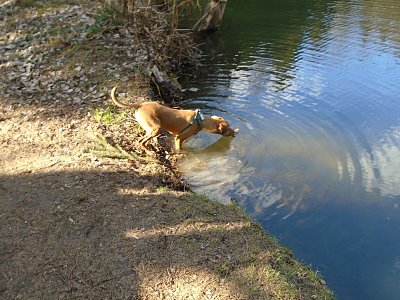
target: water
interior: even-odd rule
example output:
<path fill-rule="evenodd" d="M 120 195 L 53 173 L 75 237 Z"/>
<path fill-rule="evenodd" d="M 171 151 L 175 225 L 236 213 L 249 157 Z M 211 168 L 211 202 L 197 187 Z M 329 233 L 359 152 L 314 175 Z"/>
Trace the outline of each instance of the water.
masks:
<path fill-rule="evenodd" d="M 400 0 L 317 1 L 305 0 L 254 0 L 250 1 L 229 1 L 221 30 L 201 41 L 208 54 L 195 76 L 184 78 L 184 86 L 198 88 L 197 92 L 188 92 L 186 107 L 201 107 L 205 113 L 221 115 L 242 131 L 233 139 L 200 133 L 186 143 L 190 156 L 182 165 L 182 170 L 195 189 L 227 203 L 233 198 L 282 243 L 292 249 L 296 257 L 320 272 L 340 299 L 400 299 Z"/>

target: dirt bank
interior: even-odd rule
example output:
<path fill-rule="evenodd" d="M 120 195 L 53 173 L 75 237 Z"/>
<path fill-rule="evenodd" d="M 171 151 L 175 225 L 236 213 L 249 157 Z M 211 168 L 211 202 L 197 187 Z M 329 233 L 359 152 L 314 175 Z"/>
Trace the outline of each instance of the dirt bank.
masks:
<path fill-rule="evenodd" d="M 132 44 L 134 33 L 123 27 L 116 27 L 112 30 L 102 30 L 100 21 L 105 20 L 104 12 L 98 11 L 94 2 L 50 1 L 19 1 L 19 5 L 0 0 L 0 208 L 0 299 L 313 299 L 332 299 L 331 295 L 320 278 L 293 259 L 289 251 L 281 247 L 257 225 L 253 223 L 236 206 L 224 206 L 210 201 L 199 195 L 174 189 L 183 187 L 167 164 L 169 153 L 165 148 L 158 148 L 159 160 L 142 155 L 135 142 L 142 133 L 130 114 L 108 107 L 108 92 L 115 83 L 119 84 L 132 95 L 146 96 L 147 86 L 137 76 L 142 53 L 139 45 Z"/>

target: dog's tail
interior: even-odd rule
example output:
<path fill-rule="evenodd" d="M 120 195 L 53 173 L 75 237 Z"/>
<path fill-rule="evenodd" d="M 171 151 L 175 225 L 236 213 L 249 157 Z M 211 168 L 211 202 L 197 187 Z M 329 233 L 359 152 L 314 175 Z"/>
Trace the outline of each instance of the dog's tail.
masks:
<path fill-rule="evenodd" d="M 115 86 L 111 91 L 111 98 L 114 104 L 122 108 L 132 108 L 136 110 L 142 105 L 137 103 L 135 104 L 125 104 L 121 102 L 116 98 L 115 93 L 117 86 Z"/>

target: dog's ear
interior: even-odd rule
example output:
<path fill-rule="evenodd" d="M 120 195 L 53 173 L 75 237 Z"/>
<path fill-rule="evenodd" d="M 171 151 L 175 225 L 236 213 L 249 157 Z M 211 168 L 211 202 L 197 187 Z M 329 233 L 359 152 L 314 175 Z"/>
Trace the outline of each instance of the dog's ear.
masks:
<path fill-rule="evenodd" d="M 234 137 L 235 135 L 235 134 L 234 130 L 231 129 L 229 123 L 226 121 L 224 120 L 219 123 L 218 128 L 219 133 L 224 136 L 229 136 Z"/>
<path fill-rule="evenodd" d="M 221 134 L 223 135 L 225 134 L 228 127 L 230 127 L 225 123 L 227 122 L 220 122 L 218 128 Z"/>

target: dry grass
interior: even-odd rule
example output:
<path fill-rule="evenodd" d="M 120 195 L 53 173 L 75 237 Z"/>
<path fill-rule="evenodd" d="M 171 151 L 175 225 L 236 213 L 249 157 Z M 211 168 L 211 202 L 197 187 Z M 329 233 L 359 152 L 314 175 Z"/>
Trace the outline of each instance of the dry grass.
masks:
<path fill-rule="evenodd" d="M 174 0 L 154 1 L 137 1 L 133 0 L 128 3 L 126 7 L 122 8 L 117 6 L 112 2 L 101 11 L 97 19 L 99 24 L 98 26 L 102 28 L 116 25 L 129 27 L 135 29 L 135 35 L 132 43 L 142 46 L 142 54 L 146 56 L 151 68 L 154 64 L 167 71 L 176 71 L 186 64 L 196 64 L 200 53 L 196 45 L 193 41 L 191 32 L 184 33 L 178 29 L 179 11 L 184 9 L 197 3 L 197 1 L 192 0 L 178 1 Z"/>

